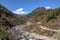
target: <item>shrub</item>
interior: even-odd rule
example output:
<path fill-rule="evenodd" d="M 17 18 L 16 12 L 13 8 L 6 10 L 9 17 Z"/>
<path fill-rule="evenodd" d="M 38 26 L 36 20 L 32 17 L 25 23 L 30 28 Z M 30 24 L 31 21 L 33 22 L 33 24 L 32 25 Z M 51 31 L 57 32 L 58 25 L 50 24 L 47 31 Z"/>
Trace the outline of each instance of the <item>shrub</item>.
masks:
<path fill-rule="evenodd" d="M 55 12 L 57 11 L 53 11 L 47 14 L 47 21 L 48 21 L 56 17 L 59 13 Z"/>

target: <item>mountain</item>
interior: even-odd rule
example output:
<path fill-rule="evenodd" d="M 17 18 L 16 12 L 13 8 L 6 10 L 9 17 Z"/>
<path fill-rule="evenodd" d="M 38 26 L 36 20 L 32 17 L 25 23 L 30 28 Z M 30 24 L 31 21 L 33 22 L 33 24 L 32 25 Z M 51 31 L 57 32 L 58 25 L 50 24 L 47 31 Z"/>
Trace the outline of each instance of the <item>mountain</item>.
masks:
<path fill-rule="evenodd" d="M 29 14 L 27 15 L 31 17 L 34 16 L 39 16 L 45 13 L 46 11 L 47 10 L 43 7 L 39 7 L 37 8 Z"/>
<path fill-rule="evenodd" d="M 13 12 L 10 11 L 6 8 L 0 4 L 0 21 L 1 25 L 13 27 L 12 26 L 20 25 L 18 24 L 22 23 L 22 20 L 24 20 L 23 16 L 18 15 L 13 13 Z"/>
<path fill-rule="evenodd" d="M 43 7 L 39 7 L 33 11 L 29 14 L 26 16 L 30 17 L 28 18 L 32 20 L 31 21 L 33 20 L 35 22 L 42 22 L 42 25 L 47 26 L 50 26 L 48 27 L 49 29 L 51 25 L 52 30 L 54 28 L 52 27 L 59 26 L 56 28 L 59 28 L 60 21 L 59 23 L 60 19 L 59 20 L 60 15 L 60 8 L 50 9 L 47 10 Z M 53 24 L 54 24 L 54 25 L 53 26 Z"/>
<path fill-rule="evenodd" d="M 26 16 L 28 19 L 28 21 L 32 24 L 29 26 L 27 26 L 23 28 L 23 31 L 27 31 L 32 33 L 36 33 L 40 35 L 45 35 L 43 36 L 51 37 L 55 39 L 56 37 L 57 39 L 56 40 L 60 39 L 59 37 L 60 37 L 59 33 L 60 35 L 60 8 L 50 9 L 46 10 L 45 8 L 40 7 L 34 10 L 29 14 Z M 49 39 L 49 40 L 53 40 L 53 39 Z"/>
<path fill-rule="evenodd" d="M 17 14 L 15 14 L 0 4 L 0 30 L 1 32 L 0 32 L 0 38 L 1 38 L 1 40 L 5 40 L 6 39 L 6 40 L 17 40 L 17 39 L 20 40 L 20 38 L 24 38 L 27 39 L 28 38 L 29 39 L 31 34 L 33 34 L 34 33 L 35 34 L 35 33 L 39 35 L 44 35 L 42 36 L 44 38 L 43 36 L 47 36 L 45 38 L 47 37 L 50 40 L 50 38 L 52 38 L 53 37 L 53 39 L 52 40 L 57 37 L 59 38 L 60 35 L 59 34 L 60 34 L 60 8 L 55 8 L 55 9 L 47 9 L 43 7 L 39 7 L 34 10 L 30 13 L 26 15 L 24 15 L 22 16 L 22 15 L 17 15 Z M 40 37 L 38 36 L 38 38 L 41 38 L 41 36 Z M 27 34 L 24 36 L 24 34 Z M 21 33 L 23 33 L 22 35 Z M 42 39 L 45 40 L 45 39 Z M 22 32 L 20 33 L 20 32 Z M 28 34 L 30 34 L 28 35 Z M 36 37 L 36 35 L 35 36 Z M 20 35 L 20 36 L 19 36 Z M 34 35 L 33 35 L 34 36 Z M 23 36 L 23 37 L 22 36 Z M 32 36 L 31 37 L 32 37 Z"/>
<path fill-rule="evenodd" d="M 4 40 L 5 37 L 6 40 L 10 39 L 8 40 L 14 40 L 12 39 L 10 38 L 12 37 L 8 36 L 9 34 L 10 36 L 11 32 L 9 32 L 11 28 L 17 25 L 23 24 L 26 23 L 26 19 L 22 16 L 15 14 L 2 5 L 0 3 L 0 32 L 1 30 L 0 34 L 0 38 L 2 38 L 2 40 Z"/>

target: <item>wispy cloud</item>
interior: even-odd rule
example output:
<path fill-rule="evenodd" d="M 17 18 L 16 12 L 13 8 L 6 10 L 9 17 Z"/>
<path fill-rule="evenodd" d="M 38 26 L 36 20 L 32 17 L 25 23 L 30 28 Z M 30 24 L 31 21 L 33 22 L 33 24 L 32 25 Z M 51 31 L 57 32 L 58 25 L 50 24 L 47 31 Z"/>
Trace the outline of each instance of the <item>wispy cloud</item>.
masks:
<path fill-rule="evenodd" d="M 18 9 L 14 11 L 12 11 L 16 14 L 23 15 L 23 14 L 27 14 L 26 10 L 25 12 L 23 8 L 20 8 Z"/>
<path fill-rule="evenodd" d="M 44 7 L 47 9 L 51 9 L 51 7 L 47 6 L 48 7 Z"/>

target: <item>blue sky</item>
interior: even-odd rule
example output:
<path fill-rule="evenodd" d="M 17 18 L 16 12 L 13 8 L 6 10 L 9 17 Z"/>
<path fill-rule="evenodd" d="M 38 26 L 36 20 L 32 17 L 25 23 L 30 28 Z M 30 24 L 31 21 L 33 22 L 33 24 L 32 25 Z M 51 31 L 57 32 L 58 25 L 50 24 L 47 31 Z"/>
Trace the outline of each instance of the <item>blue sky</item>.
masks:
<path fill-rule="evenodd" d="M 4 5 L 4 6 L 10 10 L 15 12 L 15 11 L 19 11 L 20 10 L 20 11 L 23 11 L 23 14 L 24 12 L 30 12 L 37 8 L 37 7 L 51 7 L 51 8 L 57 8 L 60 7 L 60 0 L 0 0 L 0 4 Z M 20 9 L 21 9 L 21 10 Z M 19 13 L 19 12 L 18 13 Z M 22 13 L 22 12 L 21 13 Z"/>

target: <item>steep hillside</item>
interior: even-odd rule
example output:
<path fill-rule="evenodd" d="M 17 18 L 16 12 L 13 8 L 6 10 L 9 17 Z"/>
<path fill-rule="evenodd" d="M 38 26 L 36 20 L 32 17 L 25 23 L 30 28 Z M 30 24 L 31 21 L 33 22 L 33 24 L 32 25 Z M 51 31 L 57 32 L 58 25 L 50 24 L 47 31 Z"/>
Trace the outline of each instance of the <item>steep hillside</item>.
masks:
<path fill-rule="evenodd" d="M 8 10 L 7 8 L 6 8 L 0 4 L 0 30 L 1 32 L 0 32 L 0 38 L 3 40 L 3 39 L 6 39 L 6 40 L 17 40 L 15 38 L 16 35 L 18 35 L 20 37 L 19 35 L 20 35 L 20 33 L 17 34 L 15 32 L 24 31 L 24 32 L 36 33 L 40 35 L 43 35 L 48 37 L 51 37 L 58 33 L 58 32 L 60 32 L 60 8 L 55 8 L 55 9 L 45 9 L 44 7 L 39 7 L 33 11 L 31 13 L 25 16 L 20 16 L 20 15 L 15 14 Z M 14 29 L 14 26 L 16 26 L 15 29 Z M 13 31 L 16 35 L 13 34 Z M 19 31 L 17 30 L 16 29 L 19 29 Z M 20 25 L 19 27 L 18 25 Z M 13 30 L 12 32 L 11 30 Z M 16 30 L 16 31 L 14 31 L 14 30 Z M 13 28 L 12 28 L 13 27 Z M 19 35 L 18 34 L 19 34 Z"/>
<path fill-rule="evenodd" d="M 26 16 L 28 16 L 30 21 L 33 20 L 32 21 L 36 22 L 43 21 L 43 18 L 44 20 L 47 13 L 47 10 L 43 7 L 39 7 L 33 11 L 29 14 Z M 31 20 L 30 20 L 30 19 L 31 19 Z"/>
<path fill-rule="evenodd" d="M 12 38 L 11 36 L 13 35 L 9 35 L 12 33 L 10 32 L 9 32 L 11 28 L 17 25 L 23 24 L 26 23 L 26 19 L 24 17 L 13 13 L 6 8 L 0 4 L 0 38 L 3 40 L 4 40 L 4 38 L 7 40 L 13 40 L 13 36 Z M 15 37 L 14 39 L 15 40 Z"/>
<path fill-rule="evenodd" d="M 55 8 L 57 9 L 53 9 L 53 11 L 49 12 L 46 17 L 46 22 L 47 20 L 46 24 L 43 24 L 49 28 L 54 29 L 60 29 L 60 8 Z"/>
<path fill-rule="evenodd" d="M 24 19 L 26 18 L 23 17 L 13 13 L 6 8 L 0 4 L 0 24 L 6 26 L 12 27 L 13 26 L 18 25 L 22 23 L 22 24 L 25 23 Z M 24 21 L 24 22 L 23 23 L 23 21 Z"/>
<path fill-rule="evenodd" d="M 52 27 L 50 28 L 54 29 L 54 27 L 57 28 L 59 28 L 60 20 L 59 22 L 60 18 L 60 8 L 50 9 L 46 10 L 44 7 L 40 7 L 38 8 L 29 14 L 28 13 L 29 20 L 33 22 L 33 21 L 36 22 L 41 22 L 42 24 L 40 25 L 43 25 L 49 28 Z M 53 26 L 53 24 L 54 24 L 54 25 Z"/>
<path fill-rule="evenodd" d="M 44 35 L 48 37 L 52 37 L 57 34 L 57 36 L 59 31 L 60 33 L 60 8 L 50 9 L 46 10 L 45 8 L 44 11 L 42 9 L 38 8 L 37 9 L 32 12 L 33 13 L 28 14 L 28 17 L 31 24 L 30 26 L 27 26 L 22 29 L 25 31 L 32 32 L 36 33 L 40 35 Z M 42 12 L 44 14 L 39 14 Z M 38 11 L 37 12 L 37 10 L 38 10 Z"/>

